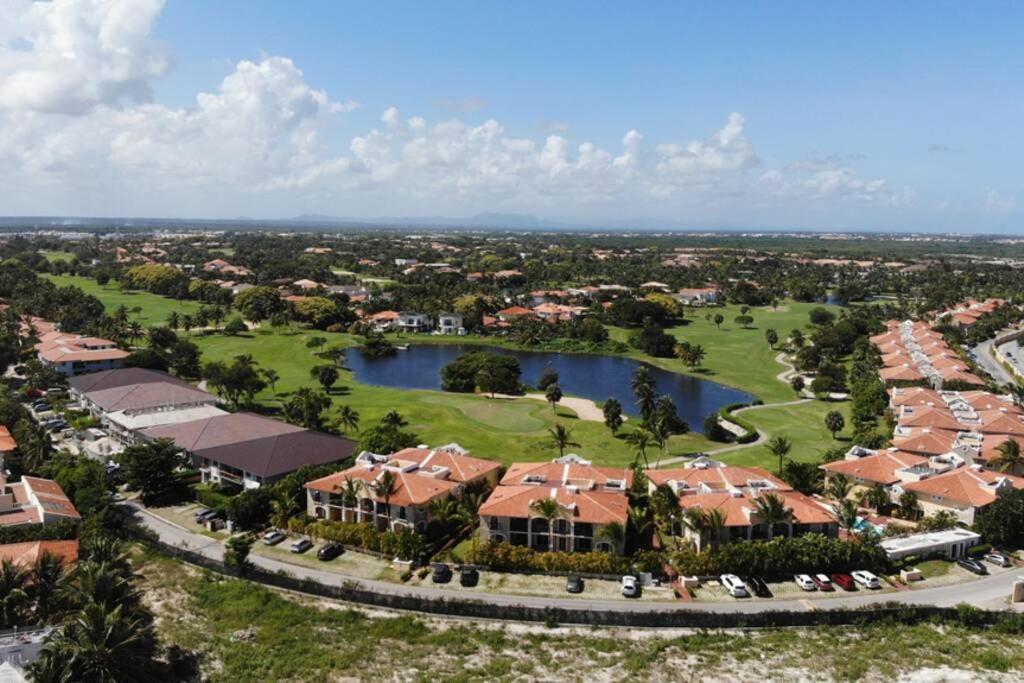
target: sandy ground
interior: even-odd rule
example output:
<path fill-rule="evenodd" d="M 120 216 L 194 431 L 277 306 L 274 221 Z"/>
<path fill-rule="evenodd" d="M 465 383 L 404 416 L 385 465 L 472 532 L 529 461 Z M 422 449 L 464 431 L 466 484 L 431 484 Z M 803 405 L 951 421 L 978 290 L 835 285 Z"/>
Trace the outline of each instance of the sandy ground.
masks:
<path fill-rule="evenodd" d="M 565 396 L 559 402 L 559 406 L 567 407 L 574 411 L 577 415 L 579 419 L 604 423 L 604 417 L 602 409 L 598 407 L 596 403 L 588 399 Z M 522 396 L 518 396 L 505 394 L 495 394 L 494 398 L 499 399 L 508 399 L 527 398 L 547 402 L 545 395 L 540 393 L 529 393 Z M 623 417 L 624 422 L 627 418 Z"/>

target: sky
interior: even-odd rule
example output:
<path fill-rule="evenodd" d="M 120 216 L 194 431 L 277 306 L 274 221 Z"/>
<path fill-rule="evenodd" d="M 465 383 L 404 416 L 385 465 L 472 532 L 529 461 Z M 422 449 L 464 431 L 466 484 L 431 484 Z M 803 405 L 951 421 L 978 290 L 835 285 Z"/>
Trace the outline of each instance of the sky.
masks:
<path fill-rule="evenodd" d="M 579 2 L 289 2 L 218 0 L 0 0 L 0 215 L 281 219 L 310 214 L 351 218 L 472 216 L 478 213 L 525 214 L 569 224 L 706 228 L 991 232 L 1024 233 L 1024 136 L 1018 132 L 1024 108 L 1024 3 L 885 2 L 609 3 Z"/>

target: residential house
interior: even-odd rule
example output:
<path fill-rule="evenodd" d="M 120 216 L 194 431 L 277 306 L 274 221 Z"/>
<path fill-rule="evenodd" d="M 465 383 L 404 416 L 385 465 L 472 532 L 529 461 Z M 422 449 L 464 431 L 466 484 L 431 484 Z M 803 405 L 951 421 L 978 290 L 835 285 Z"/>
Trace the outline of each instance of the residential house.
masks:
<path fill-rule="evenodd" d="M 400 313 L 394 311 L 388 310 L 371 314 L 365 319 L 376 332 L 383 332 L 397 328 L 399 323 Z"/>
<path fill-rule="evenodd" d="M 355 450 L 355 443 L 348 439 L 306 429 L 252 413 L 241 412 L 170 425 L 163 425 L 143 430 L 139 433 L 145 440 L 170 439 L 187 453 L 202 475 L 202 481 L 222 485 L 233 485 L 248 489 L 272 484 L 288 474 L 304 466 L 340 463 L 350 458 Z"/>
<path fill-rule="evenodd" d="M 44 555 L 49 555 L 58 560 L 66 569 L 76 563 L 79 556 L 79 542 L 76 538 L 72 540 L 50 540 L 32 541 L 0 544 L 0 562 L 7 561 L 24 570 L 32 570 Z M 4 680 L 1 676 L 0 681 Z"/>
<path fill-rule="evenodd" d="M 537 317 L 533 310 L 520 306 L 513 306 L 498 311 L 496 314 L 497 319 L 501 321 L 510 323 L 516 320 L 527 318 Z"/>
<path fill-rule="evenodd" d="M 117 347 L 114 341 L 100 338 L 63 333 L 55 330 L 39 336 L 39 342 L 35 346 L 40 361 L 66 376 L 112 369 L 121 367 L 130 353 Z"/>
<path fill-rule="evenodd" d="M 7 427 L 0 424 L 0 471 L 4 470 L 6 459 L 17 450 L 18 444 Z"/>
<path fill-rule="evenodd" d="M 717 304 L 721 295 L 721 291 L 715 287 L 704 287 L 702 288 L 682 288 L 677 292 L 676 297 L 682 304 L 690 306 L 704 306 Z"/>
<path fill-rule="evenodd" d="M 436 331 L 440 334 L 450 335 L 451 334 L 462 335 L 466 333 L 463 323 L 463 316 L 456 313 L 441 313 L 438 317 L 438 323 Z"/>
<path fill-rule="evenodd" d="M 943 474 L 923 479 L 919 481 L 900 485 L 900 490 L 914 492 L 917 496 L 919 505 L 926 514 L 933 514 L 940 511 L 952 511 L 963 524 L 972 525 L 979 514 L 1003 492 L 1012 489 L 1024 489 L 1024 478 L 987 470 L 977 465 L 972 465 L 955 469 Z"/>
<path fill-rule="evenodd" d="M 550 463 L 518 463 L 511 465 L 499 485 L 480 508 L 481 537 L 485 540 L 522 545 L 538 550 L 553 550 L 575 552 L 602 551 L 620 554 L 623 550 L 622 533 L 627 525 L 629 504 L 627 492 L 632 483 L 632 471 L 625 468 L 594 467 L 590 462 L 569 454 Z M 544 499 L 553 501 L 552 505 L 545 504 Z"/>
<path fill-rule="evenodd" d="M 76 520 L 81 517 L 58 483 L 51 480 L 22 475 L 20 482 L 8 483 L 6 475 L 0 474 L 0 527 L 11 527 L 31 525 L 43 525 L 66 520 Z"/>
<path fill-rule="evenodd" d="M 430 331 L 432 325 L 432 321 L 429 315 L 421 313 L 403 311 L 399 313 L 397 324 L 398 328 L 401 332 L 408 332 L 413 333 Z"/>
<path fill-rule="evenodd" d="M 425 531 L 431 519 L 431 506 L 435 501 L 451 497 L 461 497 L 468 487 L 490 489 L 496 485 L 501 465 L 497 462 L 473 457 L 455 443 L 435 449 L 421 447 L 404 449 L 391 455 L 382 455 L 366 452 L 360 453 L 352 467 L 307 483 L 307 513 L 312 517 L 337 521 L 372 523 L 377 530 L 408 528 L 420 532 Z M 380 482 L 386 472 L 393 478 L 394 485 L 389 493 L 385 493 Z"/>

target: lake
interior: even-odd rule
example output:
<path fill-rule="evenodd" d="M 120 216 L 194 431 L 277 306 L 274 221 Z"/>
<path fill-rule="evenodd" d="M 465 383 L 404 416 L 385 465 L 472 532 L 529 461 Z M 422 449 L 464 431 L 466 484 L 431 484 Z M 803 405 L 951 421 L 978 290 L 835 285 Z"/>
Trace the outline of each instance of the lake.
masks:
<path fill-rule="evenodd" d="M 362 384 L 407 389 L 441 390 L 440 369 L 467 351 L 480 350 L 514 356 L 519 360 L 522 371 L 521 381 L 534 386 L 543 370 L 550 367 L 559 374 L 559 384 L 565 394 L 584 397 L 600 403 L 611 397 L 618 399 L 625 413 L 635 416 L 637 411 L 630 386 L 631 378 L 640 362 L 626 357 L 525 351 L 467 345 L 411 345 L 407 351 L 398 351 L 396 355 L 378 359 L 365 358 L 358 349 L 350 349 L 347 355 L 347 366 L 353 371 L 355 379 Z M 671 395 L 681 417 L 687 421 L 693 431 L 700 431 L 705 417 L 728 404 L 753 401 L 753 395 L 712 381 L 668 371 L 648 365 L 656 385 L 656 393 Z"/>

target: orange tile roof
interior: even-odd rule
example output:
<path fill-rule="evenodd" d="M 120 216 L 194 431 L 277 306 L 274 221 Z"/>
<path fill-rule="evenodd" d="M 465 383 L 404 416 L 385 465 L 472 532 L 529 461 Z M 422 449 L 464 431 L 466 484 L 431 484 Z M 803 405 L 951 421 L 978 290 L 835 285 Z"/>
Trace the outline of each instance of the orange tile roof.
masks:
<path fill-rule="evenodd" d="M 890 381 L 918 381 L 924 379 L 924 375 L 914 367 L 907 365 L 896 367 L 884 368 L 879 371 L 879 375 L 883 380 Z"/>
<path fill-rule="evenodd" d="M 16 565 L 25 569 L 31 569 L 44 554 L 48 554 L 60 560 L 65 567 L 77 562 L 79 554 L 79 540 L 49 540 L 47 541 L 35 541 L 5 544 L 0 544 L 0 561 L 9 561 Z"/>
<path fill-rule="evenodd" d="M 581 482 L 592 482 L 597 486 L 605 486 L 609 480 L 624 481 L 627 489 L 633 484 L 633 470 L 625 468 L 602 467 L 572 463 L 541 462 L 537 463 L 515 463 L 509 466 L 506 473 L 499 483 L 503 486 L 536 485 L 528 482 L 527 477 L 537 481 L 543 487 L 563 486 L 567 484 L 577 484 Z"/>
<path fill-rule="evenodd" d="M 0 424 L 0 453 L 8 453 L 14 451 L 17 447 L 17 443 L 6 426 Z"/>
<path fill-rule="evenodd" d="M 903 388 L 894 388 L 889 390 L 890 398 L 890 403 L 895 407 L 906 405 L 928 405 L 941 406 L 945 404 L 940 394 L 936 390 L 920 387 L 905 387 Z"/>
<path fill-rule="evenodd" d="M 956 431 L 961 431 L 966 429 L 959 421 L 954 418 L 950 410 L 944 404 L 940 406 L 913 407 L 903 410 L 898 419 L 900 425 L 908 427 L 925 427 Z"/>
<path fill-rule="evenodd" d="M 527 518 L 538 516 L 532 507 L 535 502 L 544 498 L 555 498 L 567 517 L 574 521 L 602 525 L 614 522 L 625 525 L 628 519 L 628 497 L 615 492 L 578 490 L 560 487 L 526 485 L 524 486 L 497 486 L 479 510 L 479 515 L 484 516 Z"/>
<path fill-rule="evenodd" d="M 455 481 L 430 478 L 414 472 L 404 472 L 394 469 L 390 469 L 395 476 L 395 490 L 389 501 L 394 505 L 407 506 L 411 505 L 424 506 L 436 499 L 451 495 L 458 485 Z M 376 465 L 371 468 L 358 465 L 343 471 L 306 483 L 304 488 L 333 493 L 341 492 L 347 478 L 356 483 L 359 488 L 361 497 L 366 497 L 378 502 L 384 502 L 384 498 L 376 495 L 372 486 L 384 471 L 382 466 Z"/>
<path fill-rule="evenodd" d="M 896 483 L 900 479 L 894 474 L 897 470 L 917 465 L 922 465 L 928 463 L 928 458 L 917 454 L 895 450 L 885 450 L 875 454 L 855 459 L 835 461 L 821 465 L 821 469 L 834 473 L 838 473 L 885 485 Z"/>
<path fill-rule="evenodd" d="M 708 493 L 680 497 L 680 507 L 685 510 L 693 508 L 709 509 L 718 509 L 725 513 L 727 527 L 743 527 L 760 524 L 761 520 L 756 515 L 756 496 L 745 495 L 737 496 L 727 493 Z M 835 518 L 824 508 L 805 495 L 794 491 L 774 492 L 791 512 L 793 522 L 801 524 L 825 524 L 834 522 Z"/>
<path fill-rule="evenodd" d="M 893 443 L 898 449 L 918 454 L 931 455 L 940 455 L 950 451 L 956 438 L 956 433 L 945 430 L 938 430 L 930 431 L 926 429 L 913 429 L 911 436 L 894 438 Z"/>
<path fill-rule="evenodd" d="M 752 481 L 766 481 L 773 485 L 776 490 L 791 490 L 791 486 L 763 468 L 755 467 L 723 466 L 725 467 L 691 468 L 663 469 L 650 469 L 646 471 L 649 480 L 656 486 L 668 483 L 672 481 L 684 483 L 689 487 L 695 487 L 703 483 L 706 487 L 722 487 L 747 488 Z"/>
<path fill-rule="evenodd" d="M 1002 474 L 997 472 L 969 467 L 961 467 L 947 473 L 903 485 L 903 489 L 917 493 L 919 497 L 936 496 L 952 502 L 975 507 L 982 507 L 993 502 L 997 494 L 992 484 L 1002 481 L 1016 489 L 1024 489 L 1024 478 Z"/>
<path fill-rule="evenodd" d="M 981 421 L 981 426 L 976 430 L 984 434 L 1003 434 L 1024 436 L 1024 420 L 1020 414 L 1015 414 L 1008 411 L 996 410 L 977 411 Z"/>
<path fill-rule="evenodd" d="M 515 306 L 499 310 L 496 315 L 508 317 L 529 316 L 535 315 L 533 310 L 519 306 Z"/>
<path fill-rule="evenodd" d="M 501 464 L 496 461 L 453 452 L 445 449 L 415 448 L 408 448 L 399 451 L 392 455 L 392 460 L 399 460 L 417 462 L 420 467 L 435 466 L 444 467 L 450 470 L 452 479 L 462 483 L 469 483 L 477 481 L 501 469 Z"/>

